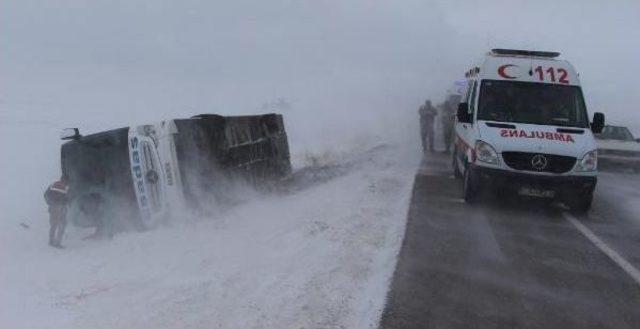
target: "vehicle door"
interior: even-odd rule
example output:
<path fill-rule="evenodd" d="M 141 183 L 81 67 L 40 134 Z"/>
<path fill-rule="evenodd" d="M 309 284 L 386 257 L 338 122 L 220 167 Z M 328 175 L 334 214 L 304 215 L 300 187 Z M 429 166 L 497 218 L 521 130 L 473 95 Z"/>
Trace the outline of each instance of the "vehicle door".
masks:
<path fill-rule="evenodd" d="M 468 120 L 462 121 L 457 116 L 456 118 L 454 142 L 455 144 L 455 154 L 458 158 L 458 164 L 462 166 L 470 162 L 472 162 L 474 146 L 478 135 L 475 124 L 476 117 L 475 117 L 477 102 L 478 81 L 474 79 L 475 80 L 469 80 L 467 87 L 460 104 L 464 106 L 466 103 L 467 117 Z"/>

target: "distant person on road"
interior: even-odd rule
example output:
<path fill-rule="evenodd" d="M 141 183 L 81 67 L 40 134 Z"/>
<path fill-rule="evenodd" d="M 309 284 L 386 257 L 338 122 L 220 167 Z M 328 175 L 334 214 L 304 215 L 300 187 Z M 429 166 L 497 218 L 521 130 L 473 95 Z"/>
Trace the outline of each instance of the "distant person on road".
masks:
<path fill-rule="evenodd" d="M 421 140 L 423 152 L 426 152 L 427 146 L 430 152 L 434 152 L 434 126 L 435 116 L 437 115 L 437 111 L 432 105 L 430 100 L 426 100 L 425 104 L 420 107 L 419 112 L 420 118 Z"/>
<path fill-rule="evenodd" d="M 44 194 L 45 200 L 48 206 L 50 227 L 49 234 L 49 245 L 56 248 L 63 248 L 61 243 L 67 223 L 66 218 L 67 210 L 68 179 L 64 174 L 60 180 L 56 181 L 48 187 Z"/>
<path fill-rule="evenodd" d="M 458 97 L 450 96 L 445 102 L 442 108 L 441 119 L 442 126 L 443 130 L 443 136 L 445 147 L 445 153 L 449 153 L 453 137 L 454 126 L 457 109 L 458 101 L 459 101 Z"/>

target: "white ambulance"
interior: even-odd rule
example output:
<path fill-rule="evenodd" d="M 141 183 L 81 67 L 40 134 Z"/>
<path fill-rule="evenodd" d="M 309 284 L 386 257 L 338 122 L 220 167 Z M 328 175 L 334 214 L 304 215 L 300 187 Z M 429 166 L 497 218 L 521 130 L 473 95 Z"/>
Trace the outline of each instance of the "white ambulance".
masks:
<path fill-rule="evenodd" d="M 589 120 L 577 73 L 569 62 L 558 59 L 559 53 L 553 52 L 494 49 L 487 54 L 482 63 L 466 72 L 467 86 L 457 112 L 453 150 L 453 169 L 456 176 L 464 178 L 464 197 L 467 202 L 473 201 L 482 190 L 489 189 L 498 192 L 561 200 L 576 212 L 584 212 L 590 208 L 597 179 L 597 148 L 593 133 L 599 133 L 604 125 L 604 114 L 594 112 L 593 121 Z"/>

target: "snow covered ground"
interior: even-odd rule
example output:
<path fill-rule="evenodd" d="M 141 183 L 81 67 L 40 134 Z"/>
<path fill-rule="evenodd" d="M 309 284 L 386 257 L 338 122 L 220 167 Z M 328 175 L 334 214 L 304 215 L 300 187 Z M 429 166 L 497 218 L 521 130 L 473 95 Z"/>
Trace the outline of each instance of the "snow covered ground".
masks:
<path fill-rule="evenodd" d="M 66 250 L 51 249 L 46 244 L 47 227 L 46 212 L 28 222 L 28 228 L 19 225 L 21 218 L 2 219 L 0 230 L 0 283 L 3 289 L 0 299 L 0 323 L 3 328 L 368 328 L 375 327 L 401 243 L 413 175 L 419 160 L 417 150 L 383 145 L 323 157 L 310 168 L 305 168 L 289 190 L 269 195 L 254 194 L 242 204 L 225 210 L 210 218 L 185 219 L 171 226 L 144 233 L 131 232 L 117 235 L 110 241 L 82 241 L 82 236 L 91 233 L 70 226 L 65 242 Z"/>

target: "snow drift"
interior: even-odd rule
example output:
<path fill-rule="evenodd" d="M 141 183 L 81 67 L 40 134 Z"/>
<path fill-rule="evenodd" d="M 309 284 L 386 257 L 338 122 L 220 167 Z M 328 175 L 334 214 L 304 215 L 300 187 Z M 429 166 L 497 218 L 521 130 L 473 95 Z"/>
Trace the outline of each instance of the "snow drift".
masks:
<path fill-rule="evenodd" d="M 211 328 L 375 328 L 403 234 L 406 211 L 416 159 L 406 153 L 414 150 L 381 145 L 372 149 L 355 150 L 349 155 L 326 156 L 303 170 L 281 191 L 268 194 L 255 193 L 240 205 L 225 209 L 208 218 L 187 218 L 181 223 L 149 232 L 120 234 L 110 241 L 89 242 L 79 239 L 86 232 L 72 228 L 67 237 L 67 250 L 55 250 L 43 247 L 42 237 L 46 235 L 46 224 L 33 223 L 27 228 L 5 221 L 0 232 L 0 254 L 5 264 L 0 270 L 4 291 L 0 300 L 0 322 L 6 328 Z"/>

